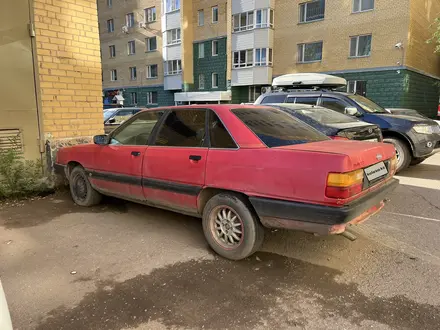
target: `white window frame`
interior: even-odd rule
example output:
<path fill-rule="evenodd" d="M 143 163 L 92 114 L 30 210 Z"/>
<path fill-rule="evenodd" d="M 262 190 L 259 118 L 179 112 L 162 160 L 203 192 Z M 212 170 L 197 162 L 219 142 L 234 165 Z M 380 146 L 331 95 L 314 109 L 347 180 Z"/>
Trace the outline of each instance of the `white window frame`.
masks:
<path fill-rule="evenodd" d="M 274 24 L 274 11 L 270 8 L 266 8 L 262 9 L 256 9 L 254 15 L 255 19 L 255 28 L 273 28 Z M 261 18 L 262 18 L 260 23 L 258 23 L 258 12 L 261 12 Z"/>
<path fill-rule="evenodd" d="M 219 54 L 219 41 L 217 40 L 213 40 L 211 46 L 212 52 L 212 56 L 218 56 Z M 216 52 L 213 51 L 216 50 Z"/>
<path fill-rule="evenodd" d="M 133 67 L 129 67 L 129 80 L 132 81 L 136 81 L 137 79 L 137 70 L 135 66 Z"/>
<path fill-rule="evenodd" d="M 298 10 L 299 16 L 299 23 L 307 23 L 311 22 L 320 21 L 324 19 L 324 17 L 322 18 L 307 20 L 307 8 L 309 4 L 315 2 L 319 2 L 319 0 L 312 0 L 314 1 L 310 1 L 302 3 L 299 4 L 299 12 Z M 304 6 L 304 17 L 301 17 L 301 7 Z M 325 17 L 325 12 L 324 15 Z"/>
<path fill-rule="evenodd" d="M 156 91 L 149 91 L 151 92 L 147 92 L 146 103 L 149 105 L 155 105 L 159 103 L 157 101 L 158 97 L 158 92 Z M 153 93 L 156 93 L 156 103 L 153 103 Z"/>
<path fill-rule="evenodd" d="M 109 33 L 113 33 L 114 31 L 114 19 L 110 19 L 108 20 L 107 21 L 107 32 Z"/>
<path fill-rule="evenodd" d="M 204 42 L 200 42 L 202 43 L 198 43 L 198 58 L 201 59 L 199 58 L 204 58 L 205 56 L 205 49 L 204 45 L 205 46 Z"/>
<path fill-rule="evenodd" d="M 182 71 L 181 60 L 170 60 L 165 62 L 165 71 L 167 76 L 173 75 L 177 75 L 182 73 Z M 172 69 L 170 72 L 168 63 L 171 62 L 172 64 Z"/>
<path fill-rule="evenodd" d="M 373 11 L 375 7 L 375 0 L 373 0 L 373 7 L 370 9 L 368 9 L 362 10 L 362 4 L 364 0 L 357 0 L 353 0 L 352 7 L 352 13 L 360 13 L 364 12 Z M 359 10 L 356 11 L 355 8 L 355 3 L 358 1 L 359 3 Z"/>
<path fill-rule="evenodd" d="M 323 57 L 323 41 L 317 41 L 315 42 L 305 43 L 301 43 L 297 45 L 298 55 L 297 59 L 297 63 L 310 63 L 321 62 Z M 318 44 L 318 43 L 322 44 L 322 46 L 321 59 L 319 60 L 305 61 L 305 50 L 307 45 L 309 45 Z M 299 47 L 302 47 L 300 51 Z"/>
<path fill-rule="evenodd" d="M 165 12 L 168 13 L 169 13 L 180 10 L 181 2 L 182 0 L 166 0 L 165 2 L 164 0 L 165 6 Z"/>
<path fill-rule="evenodd" d="M 250 67 L 254 66 L 254 50 L 252 49 L 245 49 L 247 50 L 234 51 L 232 60 L 233 60 L 233 69 Z M 238 62 L 236 63 L 234 62 L 235 60 L 235 54 L 238 53 Z M 242 56 L 245 56 L 244 57 L 244 63 L 241 63 Z"/>
<path fill-rule="evenodd" d="M 211 9 L 211 15 L 212 13 L 211 17 L 212 17 L 211 23 L 214 24 L 218 23 L 219 19 L 219 8 L 217 4 L 216 6 L 212 6 Z M 214 14 L 215 10 L 216 12 L 217 19 L 215 21 L 214 18 Z"/>
<path fill-rule="evenodd" d="M 205 88 L 205 75 L 203 74 L 199 74 L 199 78 L 198 76 L 199 82 L 199 90 L 204 90 Z"/>
<path fill-rule="evenodd" d="M 132 103 L 132 104 L 137 105 L 138 102 L 137 97 L 137 92 L 130 92 L 130 96 Z"/>
<path fill-rule="evenodd" d="M 155 36 L 153 37 L 148 37 L 145 39 L 146 47 L 146 51 L 149 52 L 157 51 L 158 50 L 157 45 L 157 37 Z M 151 47 L 150 43 L 154 38 L 156 41 L 156 47 L 155 49 L 151 49 Z"/>
<path fill-rule="evenodd" d="M 117 81 L 117 71 L 116 69 L 112 69 L 111 71 L 110 69 L 110 81 Z"/>
<path fill-rule="evenodd" d="M 249 11 L 247 12 L 241 13 L 233 15 L 233 21 L 232 19 L 233 28 L 233 32 L 238 32 L 250 30 L 254 28 L 255 20 L 255 15 L 254 11 Z M 241 26 L 241 18 L 242 16 L 246 16 L 246 24 L 245 26 Z M 237 29 L 235 26 L 235 22 L 238 19 L 239 24 Z M 252 15 L 252 20 L 250 17 L 251 13 Z"/>
<path fill-rule="evenodd" d="M 254 55 L 255 57 L 254 62 L 254 66 L 272 66 L 273 62 L 273 50 L 270 48 L 256 48 L 258 49 L 254 49 Z M 263 56 L 262 55 L 264 50 L 265 54 L 265 60 L 263 60 Z M 260 54 L 260 58 L 258 60 L 258 54 Z"/>
<path fill-rule="evenodd" d="M 108 8 L 112 8 L 112 5 L 113 1 L 111 0 L 107 0 L 107 6 Z"/>
<path fill-rule="evenodd" d="M 202 9 L 200 10 L 198 10 L 198 15 L 197 13 L 198 21 L 198 26 L 204 26 L 204 10 Z"/>
<path fill-rule="evenodd" d="M 181 29 L 179 28 L 175 28 L 177 29 L 171 29 L 166 31 L 166 33 L 167 45 L 171 45 L 180 44 L 181 42 Z M 173 40 L 173 33 L 175 38 Z"/>
<path fill-rule="evenodd" d="M 135 17 L 133 12 L 129 13 L 127 13 L 125 18 L 127 19 L 125 21 L 127 28 L 133 28 L 135 25 Z M 131 17 L 133 18 L 131 21 Z"/>
<path fill-rule="evenodd" d="M 219 77 L 218 73 L 215 73 L 215 72 L 211 74 L 211 83 L 212 83 L 211 85 L 213 89 L 215 88 L 219 88 Z M 216 79 L 213 78 L 217 77 L 216 78 Z M 218 81 L 215 81 L 216 80 Z"/>
<path fill-rule="evenodd" d="M 352 36 L 350 37 L 349 50 L 349 58 L 360 58 L 367 57 L 371 56 L 372 46 L 372 34 L 366 34 L 362 35 Z M 360 37 L 367 37 L 365 36 L 369 36 L 371 37 L 370 46 L 370 50 L 368 55 L 358 55 L 359 53 L 359 41 Z M 352 39 L 353 39 L 356 38 L 356 53 L 355 55 L 351 55 L 351 47 Z"/>
<path fill-rule="evenodd" d="M 157 79 L 158 77 L 158 65 L 156 64 L 146 65 L 146 78 L 149 79 Z M 156 74 L 154 77 L 152 68 L 155 67 L 156 69 Z"/>
<path fill-rule="evenodd" d="M 136 45 L 135 40 L 130 40 L 129 42 L 128 40 L 127 47 L 128 55 L 135 55 L 136 53 Z"/>
<path fill-rule="evenodd" d="M 144 11 L 144 22 L 147 23 L 151 23 L 156 21 L 157 19 L 157 14 L 156 7 L 152 6 L 154 7 L 145 8 Z"/>
<path fill-rule="evenodd" d="M 109 52 L 110 58 L 115 58 L 116 56 L 116 49 L 115 45 L 109 45 Z"/>

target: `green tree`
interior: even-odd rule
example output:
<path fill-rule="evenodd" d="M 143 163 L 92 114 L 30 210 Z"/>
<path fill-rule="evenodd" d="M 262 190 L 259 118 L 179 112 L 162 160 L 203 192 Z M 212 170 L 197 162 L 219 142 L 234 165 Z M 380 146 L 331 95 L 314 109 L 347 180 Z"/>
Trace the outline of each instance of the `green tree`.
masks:
<path fill-rule="evenodd" d="M 435 30 L 432 37 L 426 42 L 431 43 L 435 44 L 435 53 L 439 53 L 440 55 L 440 17 L 439 17 L 437 18 L 436 18 L 433 24 L 434 27 L 435 25 Z"/>

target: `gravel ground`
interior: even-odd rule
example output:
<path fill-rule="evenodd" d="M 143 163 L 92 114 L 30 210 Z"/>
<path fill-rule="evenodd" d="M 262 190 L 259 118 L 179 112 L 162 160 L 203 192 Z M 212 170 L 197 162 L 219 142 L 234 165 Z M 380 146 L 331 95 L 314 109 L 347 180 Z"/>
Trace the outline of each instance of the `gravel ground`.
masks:
<path fill-rule="evenodd" d="M 359 238 L 353 242 L 341 236 L 319 237 L 297 232 L 267 231 L 263 250 L 247 260 L 232 262 L 217 257 L 208 248 L 203 236 L 200 220 L 161 210 L 110 199 L 98 207 L 86 209 L 74 205 L 66 193 L 0 207 L 0 274 L 7 296 L 15 329 L 59 330 L 64 329 L 333 329 L 440 329 L 440 154 L 400 174 L 401 186 L 391 195 L 391 201 L 383 212 L 352 230 Z"/>

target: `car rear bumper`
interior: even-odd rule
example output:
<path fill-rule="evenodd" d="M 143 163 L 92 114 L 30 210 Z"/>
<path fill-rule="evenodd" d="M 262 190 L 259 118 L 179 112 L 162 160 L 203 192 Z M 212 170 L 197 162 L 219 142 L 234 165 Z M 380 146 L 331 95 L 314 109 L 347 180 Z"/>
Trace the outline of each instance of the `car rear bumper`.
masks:
<path fill-rule="evenodd" d="M 386 198 L 398 185 L 399 181 L 394 178 L 373 192 L 353 202 L 352 204 L 340 207 L 334 207 L 302 203 L 289 201 L 255 197 L 251 197 L 250 200 L 259 217 L 262 224 L 266 227 L 298 230 L 325 235 L 343 233 L 349 224 L 355 224 L 363 222 L 383 208 Z"/>

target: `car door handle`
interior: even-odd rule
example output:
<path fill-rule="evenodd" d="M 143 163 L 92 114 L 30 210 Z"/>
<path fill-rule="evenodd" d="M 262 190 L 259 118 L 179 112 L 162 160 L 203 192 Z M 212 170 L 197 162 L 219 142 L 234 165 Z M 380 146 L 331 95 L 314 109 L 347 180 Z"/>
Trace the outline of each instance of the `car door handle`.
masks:
<path fill-rule="evenodd" d="M 141 155 L 141 152 L 137 151 L 133 151 L 132 150 L 131 155 L 136 157 Z"/>
<path fill-rule="evenodd" d="M 190 154 L 189 159 L 195 161 L 200 161 L 202 158 L 202 156 L 198 155 L 191 155 Z"/>

